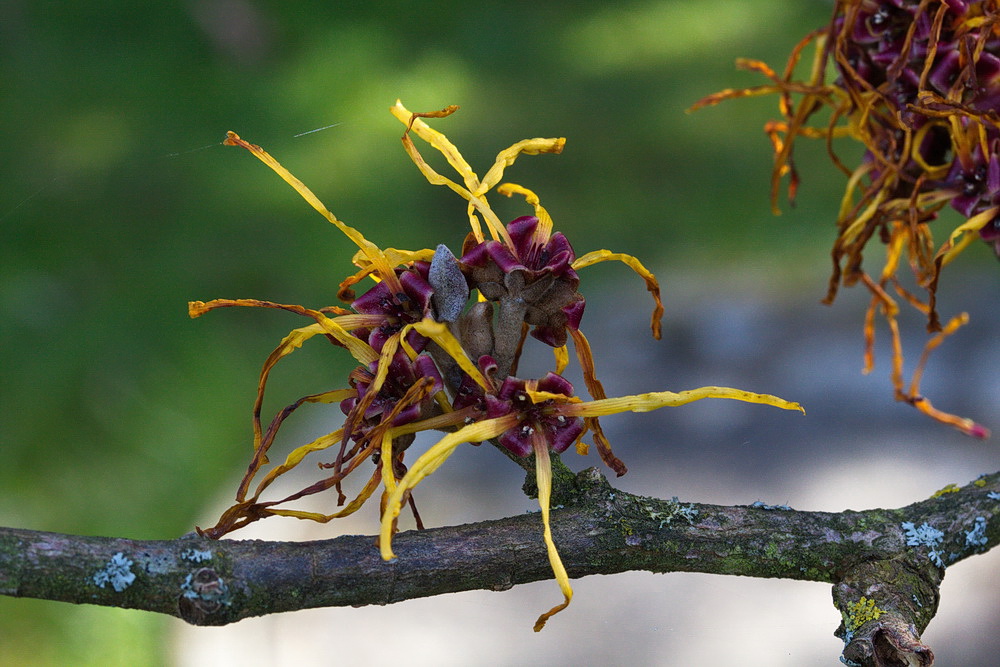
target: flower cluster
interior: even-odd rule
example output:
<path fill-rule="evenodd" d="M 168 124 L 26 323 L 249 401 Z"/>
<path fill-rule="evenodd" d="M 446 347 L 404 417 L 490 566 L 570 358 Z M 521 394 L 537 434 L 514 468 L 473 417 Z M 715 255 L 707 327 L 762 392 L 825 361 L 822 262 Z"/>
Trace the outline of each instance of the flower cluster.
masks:
<path fill-rule="evenodd" d="M 573 593 L 550 531 L 549 509 L 552 486 L 552 457 L 571 448 L 588 453 L 583 438 L 589 433 L 603 461 L 620 476 L 626 472 L 600 427 L 599 417 L 627 411 L 642 412 L 711 397 L 733 399 L 801 410 L 800 405 L 772 396 L 719 387 L 608 398 L 597 376 L 590 346 L 580 327 L 585 305 L 578 270 L 600 261 L 621 260 L 643 279 L 655 302 L 651 330 L 659 339 L 662 308 L 656 278 L 633 256 L 601 250 L 577 257 L 567 237 L 553 230 L 552 219 L 531 190 L 501 181 L 504 171 L 522 154 L 561 153 L 564 138 L 524 140 L 499 153 L 493 166 L 480 179 L 449 140 L 422 119 L 449 116 L 457 107 L 426 113 L 411 113 L 398 102 L 390 111 L 406 126 L 402 146 L 431 184 L 445 185 L 467 200 L 470 228 L 457 257 L 447 245 L 416 251 L 381 249 L 330 213 L 314 194 L 264 150 L 230 132 L 224 144 L 245 148 L 270 167 L 360 248 L 352 260 L 358 270 L 341 283 L 338 297 L 350 306 L 314 309 L 265 301 L 221 299 L 188 304 L 192 318 L 221 307 L 246 306 L 282 309 L 314 320 L 287 335 L 264 363 L 253 412 L 254 442 L 252 461 L 237 491 L 236 501 L 204 535 L 216 538 L 256 520 L 277 515 L 325 522 L 353 513 L 382 488 L 380 550 L 387 561 L 395 557 L 390 546 L 402 506 L 408 503 L 422 528 L 412 497 L 412 489 L 446 460 L 460 444 L 490 441 L 530 469 L 532 456 L 548 559 L 564 595 L 564 601 L 538 618 L 536 630 L 568 604 Z M 260 418 L 265 386 L 275 364 L 317 334 L 348 351 L 359 364 L 347 377 L 346 387 L 302 397 L 279 412 L 265 428 Z M 342 427 L 296 449 L 249 488 L 268 463 L 267 455 L 284 420 L 305 403 L 338 403 L 346 418 Z M 326 476 L 299 491 L 278 500 L 262 500 L 262 493 L 278 478 L 316 452 L 335 452 L 319 465 Z M 554 349 L 555 368 L 538 380 L 517 377 L 518 363 L 528 334 Z M 494 187 L 499 194 L 523 196 L 533 213 L 503 225 L 485 198 Z M 286 507 L 290 502 L 336 488 L 340 510 L 327 514 Z M 418 151 L 410 135 L 415 135 L 442 153 L 461 178 L 459 183 L 435 171 Z M 562 374 L 569 361 L 568 343 L 571 338 L 591 400 L 583 401 Z M 407 467 L 403 459 L 417 431 L 439 430 L 445 435 Z M 357 495 L 349 500 L 342 482 L 366 463 L 374 464 Z M 352 289 L 368 277 L 375 284 L 358 297 Z"/>
<path fill-rule="evenodd" d="M 800 181 L 793 159 L 793 147 L 798 137 L 824 138 L 832 161 L 849 177 L 838 220 L 838 235 L 832 250 L 833 269 L 825 302 L 832 303 L 839 287 L 863 283 L 873 296 L 865 320 L 865 373 L 873 369 L 874 315 L 880 311 L 890 326 L 894 353 L 892 379 L 897 400 L 908 402 L 929 416 L 975 437 L 988 437 L 988 430 L 975 422 L 937 410 L 918 390 L 927 354 L 969 319 L 963 312 L 942 326 L 935 299 L 942 268 L 979 237 L 1000 257 L 1000 4 L 995 0 L 837 0 L 831 22 L 798 42 L 782 76 L 760 61 L 741 60 L 739 65 L 767 76 L 772 83 L 754 88 L 721 91 L 698 102 L 693 109 L 736 97 L 778 93 L 783 119 L 765 127 L 776 151 L 772 179 L 772 204 L 775 210 L 781 178 L 789 176 L 789 198 L 793 201 Z M 924 314 L 931 337 L 908 389 L 904 388 L 902 349 L 897 322 L 898 304 L 890 291 Z M 941 244 L 936 244 L 929 226 L 948 205 L 964 218 Z M 852 137 L 865 147 L 858 165 L 849 168 L 833 152 L 834 138 Z M 881 271 L 873 275 L 864 266 L 864 250 L 873 237 L 886 245 L 886 258 Z M 805 49 L 812 42 L 817 52 L 808 79 L 797 81 L 794 74 Z M 922 295 L 904 286 L 897 274 L 904 256 Z M 824 108 L 830 115 L 819 124 L 809 125 Z"/>

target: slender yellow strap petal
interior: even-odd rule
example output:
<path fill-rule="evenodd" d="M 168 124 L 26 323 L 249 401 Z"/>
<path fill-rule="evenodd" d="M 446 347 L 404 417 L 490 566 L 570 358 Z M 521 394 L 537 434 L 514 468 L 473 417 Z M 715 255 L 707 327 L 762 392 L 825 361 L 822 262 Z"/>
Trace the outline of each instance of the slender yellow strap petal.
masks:
<path fill-rule="evenodd" d="M 448 140 L 446 136 L 430 127 L 420 117 L 414 118 L 414 114 L 405 108 L 399 99 L 390 109 L 391 113 L 414 133 L 440 152 L 463 179 L 468 190 L 475 191 L 479 186 L 479 179 L 475 173 L 456 147 Z M 448 107 L 445 111 L 449 113 L 455 111 L 458 107 Z"/>
<path fill-rule="evenodd" d="M 364 397 L 357 403 L 351 411 L 351 419 L 362 418 L 382 388 L 388 375 L 392 360 L 399 347 L 401 336 L 399 331 L 386 339 L 381 350 L 375 374 Z"/>
<path fill-rule="evenodd" d="M 550 565 L 564 596 L 564 601 L 538 617 L 533 628 L 535 632 L 539 632 L 553 615 L 563 610 L 570 604 L 573 594 L 568 575 L 559 555 L 552 536 L 549 513 L 550 509 L 552 475 L 548 445 L 543 438 L 539 437 L 535 444 L 534 449 L 536 457 L 536 479 L 538 490 L 538 500 L 541 510 L 544 529 L 543 533 Z"/>
<path fill-rule="evenodd" d="M 564 394 L 551 392 L 534 390 L 528 385 L 525 390 L 525 392 L 533 404 L 537 404 L 549 400 L 553 400 L 562 403 L 579 403 L 583 400 L 576 396 L 568 396 Z"/>
<path fill-rule="evenodd" d="M 460 410 L 456 410 L 422 420 L 397 426 L 392 429 L 393 438 L 426 430 L 449 430 L 478 415 L 475 407 L 471 406 Z"/>
<path fill-rule="evenodd" d="M 577 270 L 600 262 L 614 260 L 624 263 L 643 279 L 655 302 L 654 312 L 651 317 L 651 327 L 654 336 L 657 340 L 661 338 L 661 321 L 664 311 L 660 293 L 660 288 L 654 274 L 647 269 L 637 257 L 623 253 L 615 253 L 603 249 L 588 253 L 575 260 L 572 265 L 573 270 Z"/>
<path fill-rule="evenodd" d="M 392 441 L 393 443 L 392 430 L 390 429 L 385 431 L 382 438 L 380 464 L 382 481 L 387 493 L 391 494 L 395 491 L 396 485 L 396 480 L 393 471 L 393 466 L 392 462 L 393 454 Z"/>
<path fill-rule="evenodd" d="M 379 326 L 384 323 L 385 319 L 384 315 L 380 314 L 350 313 L 352 314 L 338 316 L 336 319 L 338 325 L 347 331 L 351 331 L 361 328 L 374 328 Z"/>
<path fill-rule="evenodd" d="M 569 416 L 593 417 L 620 413 L 628 411 L 635 412 L 645 412 L 662 408 L 682 405 L 706 398 L 719 398 L 737 400 L 744 402 L 766 404 L 788 410 L 798 410 L 805 413 L 804 409 L 797 403 L 788 401 L 772 395 L 755 393 L 726 387 L 708 386 L 679 392 L 656 392 L 597 400 L 576 404 L 567 404 L 558 408 L 560 413 Z"/>
<path fill-rule="evenodd" d="M 943 266 L 949 263 L 968 245 L 978 237 L 970 232 L 978 231 L 995 218 L 1000 207 L 993 207 L 974 216 L 954 229 L 945 243 L 937 253 L 936 260 Z"/>
<path fill-rule="evenodd" d="M 888 197 L 888 193 L 884 190 L 880 190 L 877 195 L 864 211 L 855 218 L 852 221 L 841 233 L 839 238 L 842 243 L 846 244 L 856 239 L 858 235 L 865 227 L 869 220 L 877 214 L 881 205 Z"/>
<path fill-rule="evenodd" d="M 497 188 L 497 193 L 503 195 L 510 197 L 515 193 L 523 195 L 527 203 L 534 207 L 535 215 L 539 221 L 534 234 L 543 243 L 547 242 L 551 235 L 553 224 L 551 217 L 545 208 L 541 205 L 538 197 L 533 191 L 513 183 L 504 183 Z"/>
<path fill-rule="evenodd" d="M 341 510 L 333 514 L 325 515 L 320 513 L 296 510 L 291 510 L 272 508 L 268 508 L 264 511 L 271 514 L 311 520 L 321 523 L 326 523 L 334 519 L 346 517 L 352 514 L 361 508 L 379 486 L 381 479 L 380 474 L 377 470 L 369 480 L 355 499 L 350 502 Z"/>
<path fill-rule="evenodd" d="M 382 518 L 380 538 L 380 550 L 384 561 L 396 558 L 391 549 L 391 539 L 394 521 L 399 515 L 404 494 L 437 469 L 454 451 L 460 445 L 467 442 L 480 442 L 497 436 L 517 424 L 517 415 L 513 413 L 502 417 L 475 422 L 447 435 L 429 449 L 415 461 L 389 497 Z"/>
<path fill-rule="evenodd" d="M 445 323 L 435 321 L 429 317 L 421 321 L 408 326 L 424 336 L 432 339 L 450 355 L 459 365 L 461 369 L 486 391 L 491 391 L 492 387 L 485 377 L 470 359 L 458 340 L 451 332 Z M 406 330 L 400 333 L 405 337 Z"/>
<path fill-rule="evenodd" d="M 424 249 L 413 251 L 409 250 L 392 248 L 382 250 L 388 262 L 393 266 L 401 266 L 416 261 L 425 261 L 429 262 L 433 259 L 434 251 L 430 249 Z M 363 268 L 369 264 L 366 256 L 360 249 L 351 260 L 358 267 Z"/>
<path fill-rule="evenodd" d="M 359 324 L 354 315 L 341 316 L 330 318 L 322 312 L 296 305 L 291 305 L 251 299 L 217 299 L 206 303 L 199 301 L 189 302 L 189 315 L 194 318 L 216 308 L 235 306 L 253 306 L 280 309 L 311 317 L 315 320 L 318 324 L 293 331 L 307 333 L 309 338 L 317 333 L 325 333 L 334 337 L 339 343 L 343 344 L 357 361 L 366 365 L 378 358 L 378 354 L 364 341 L 350 334 L 339 322 L 341 317 L 352 318 L 347 321 L 353 329 Z"/>
<path fill-rule="evenodd" d="M 329 211 L 317 196 L 303 183 L 263 149 L 240 138 L 235 132 L 229 131 L 223 145 L 243 147 L 274 171 L 294 189 L 318 212 L 339 229 L 364 251 L 370 262 L 378 267 L 378 274 L 386 280 L 395 280 L 394 272 L 379 248 L 368 240 L 356 229 L 340 221 L 333 213 Z M 394 285 L 394 292 L 402 291 L 398 285 Z"/>
<path fill-rule="evenodd" d="M 494 164 L 482 179 L 480 187 L 475 193 L 482 194 L 496 186 L 500 181 L 506 168 L 511 166 L 521 154 L 534 155 L 549 153 L 558 154 L 562 152 L 566 142 L 564 137 L 558 138 L 533 138 L 520 141 L 498 153 Z"/>
<path fill-rule="evenodd" d="M 561 375 L 569 363 L 568 346 L 564 345 L 553 349 L 555 360 L 555 373 Z"/>
<path fill-rule="evenodd" d="M 323 450 L 333 445 L 339 444 L 343 438 L 343 428 L 320 437 L 311 442 L 297 448 L 288 454 L 284 463 L 271 470 L 259 483 L 255 491 L 253 499 L 259 498 L 262 492 L 278 477 L 296 466 L 310 453 Z M 341 390 L 346 395 L 356 395 L 355 390 Z"/>

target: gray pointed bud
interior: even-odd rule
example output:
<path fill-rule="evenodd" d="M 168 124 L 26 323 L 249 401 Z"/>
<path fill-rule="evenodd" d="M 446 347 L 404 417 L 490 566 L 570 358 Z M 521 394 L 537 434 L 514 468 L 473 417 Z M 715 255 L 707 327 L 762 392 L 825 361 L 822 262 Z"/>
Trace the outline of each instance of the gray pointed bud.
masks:
<path fill-rule="evenodd" d="M 461 314 L 468 300 L 470 292 L 466 278 L 462 272 L 454 255 L 446 245 L 440 243 L 434 252 L 429 271 L 429 282 L 433 289 L 432 302 L 435 310 L 436 320 L 442 322 L 455 322 Z"/>

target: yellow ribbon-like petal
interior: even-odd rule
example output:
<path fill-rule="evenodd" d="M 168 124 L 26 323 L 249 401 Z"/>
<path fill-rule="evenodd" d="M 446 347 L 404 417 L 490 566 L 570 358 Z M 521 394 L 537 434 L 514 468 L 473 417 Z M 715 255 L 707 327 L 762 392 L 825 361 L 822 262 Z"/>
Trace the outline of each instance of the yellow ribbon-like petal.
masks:
<path fill-rule="evenodd" d="M 415 461 L 390 495 L 382 518 L 380 538 L 380 550 L 384 561 L 396 558 L 391 549 L 391 539 L 394 522 L 399 515 L 404 494 L 443 464 L 459 445 L 469 442 L 481 442 L 497 436 L 517 424 L 518 415 L 513 413 L 502 417 L 475 422 L 447 435 L 429 449 Z"/>
<path fill-rule="evenodd" d="M 500 181 L 506 168 L 511 166 L 521 154 L 534 155 L 549 153 L 558 154 L 562 152 L 566 142 L 566 138 L 561 137 L 557 138 L 533 138 L 520 141 L 498 153 L 494 164 L 483 178 L 479 189 L 474 192 L 480 195 L 497 185 Z"/>
<path fill-rule="evenodd" d="M 708 386 L 700 388 L 675 392 L 655 392 L 619 397 L 608 398 L 575 404 L 567 404 L 559 408 L 560 413 L 569 416 L 592 417 L 603 416 L 625 412 L 645 412 L 662 408 L 682 405 L 706 398 L 722 398 L 769 405 L 788 410 L 798 410 L 805 413 L 801 405 L 772 395 L 755 393 L 726 387 Z"/>
<path fill-rule="evenodd" d="M 339 429 L 331 433 L 322 436 L 311 442 L 297 448 L 288 454 L 284 463 L 271 470 L 260 482 L 255 491 L 253 499 L 259 498 L 262 492 L 279 476 L 287 472 L 296 466 L 310 453 L 323 450 L 340 443 L 343 438 L 343 429 Z M 344 399 L 352 395 L 356 395 L 356 391 L 352 389 L 329 393 L 342 393 Z"/>
<path fill-rule="evenodd" d="M 426 318 L 421 321 L 407 326 L 400 334 L 405 337 L 407 329 L 412 328 L 422 335 L 432 339 L 441 347 L 458 363 L 462 370 L 486 391 L 491 391 L 492 387 L 485 377 L 475 365 L 464 350 L 460 342 L 451 332 L 445 323 L 438 322 L 430 318 Z"/>
<path fill-rule="evenodd" d="M 995 218 L 1000 207 L 993 207 L 975 215 L 952 231 L 946 243 L 942 245 L 935 259 L 943 266 L 948 264 L 966 247 L 977 238 L 972 232 L 978 231 Z"/>
<path fill-rule="evenodd" d="M 229 146 L 238 146 L 246 149 L 276 173 L 291 186 L 318 212 L 339 229 L 364 252 L 370 262 L 377 267 L 379 275 L 384 279 L 396 282 L 393 286 L 393 293 L 402 291 L 395 278 L 394 272 L 379 248 L 368 240 L 356 229 L 340 221 L 305 184 L 293 175 L 274 158 L 258 145 L 252 144 L 242 139 L 235 132 L 229 131 L 223 144 Z"/>
<path fill-rule="evenodd" d="M 654 312 L 651 317 L 651 328 L 654 336 L 658 341 L 661 337 L 661 321 L 664 311 L 660 295 L 660 288 L 654 274 L 647 269 L 637 257 L 623 253 L 616 253 L 603 249 L 588 253 L 576 259 L 572 264 L 572 269 L 577 270 L 604 261 L 620 261 L 630 268 L 644 280 L 647 289 L 651 294 L 655 302 Z"/>
<path fill-rule="evenodd" d="M 554 372 L 559 375 L 561 375 L 569 363 L 569 354 L 567 345 L 563 345 L 553 349 L 555 361 L 555 368 Z"/>
<path fill-rule="evenodd" d="M 397 99 L 395 105 L 389 109 L 391 113 L 414 133 L 440 152 L 462 178 L 468 191 L 476 191 L 480 184 L 478 177 L 464 158 L 456 146 L 449 141 L 445 135 L 432 128 L 402 105 L 401 100 Z M 458 110 L 457 106 L 448 107 L 437 114 L 442 117 Z"/>
<path fill-rule="evenodd" d="M 534 233 L 535 238 L 539 239 L 540 243 L 543 244 L 549 240 L 553 227 L 553 222 L 550 215 L 547 211 L 540 203 L 538 196 L 532 191 L 519 185 L 512 183 L 504 183 L 497 188 L 497 193 L 503 195 L 510 197 L 514 194 L 520 194 L 525 197 L 526 202 L 534 208 L 535 214 L 539 221 Z"/>
<path fill-rule="evenodd" d="M 381 479 L 380 474 L 376 472 L 371 477 L 355 499 L 350 502 L 340 511 L 327 515 L 313 512 L 272 508 L 267 508 L 265 511 L 271 514 L 312 520 L 321 523 L 326 523 L 334 519 L 346 517 L 352 514 L 361 508 L 379 486 Z"/>
<path fill-rule="evenodd" d="M 388 428 L 383 435 L 380 446 L 381 456 L 380 460 L 382 481 L 387 493 L 391 494 L 395 491 L 396 485 L 396 481 L 393 472 L 393 463 L 392 465 L 393 452 L 392 448 L 393 438 L 392 430 Z"/>
<path fill-rule="evenodd" d="M 550 510 L 552 474 L 548 447 L 548 443 L 539 438 L 534 448 L 536 459 L 536 481 L 538 489 L 538 500 L 541 510 L 543 525 L 543 535 L 551 568 L 564 595 L 564 601 L 538 617 L 533 628 L 535 632 L 539 632 L 553 615 L 563 610 L 570 604 L 573 594 L 568 575 L 559 555 L 552 536 L 549 514 Z"/>

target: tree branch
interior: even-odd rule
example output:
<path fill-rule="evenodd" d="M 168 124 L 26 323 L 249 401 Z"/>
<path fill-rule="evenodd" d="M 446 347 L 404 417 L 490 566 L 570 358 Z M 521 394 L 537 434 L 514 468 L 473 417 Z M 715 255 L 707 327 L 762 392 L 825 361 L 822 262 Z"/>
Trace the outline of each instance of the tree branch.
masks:
<path fill-rule="evenodd" d="M 553 511 L 552 525 L 556 543 L 571 577 L 641 570 L 656 572 L 682 571 L 819 581 L 833 584 L 833 599 L 844 620 L 837 634 L 845 639 L 844 659 L 860 665 L 931 664 L 933 654 L 918 638 L 937 611 L 939 586 L 945 567 L 1000 543 L 1000 472 L 901 509 L 833 512 L 798 511 L 782 506 L 719 506 L 643 497 L 613 489 L 595 468 L 576 476 L 577 491 L 568 505 Z M 472 589 L 506 590 L 514 585 L 552 578 L 537 513 L 472 524 L 400 533 L 392 541 L 398 560 L 382 562 L 373 537 L 349 536 L 303 543 L 219 540 L 188 536 L 166 542 L 66 535 L 9 528 L 0 529 L 0 594 L 147 610 L 168 614 L 198 625 L 223 625 L 248 617 L 315 607 L 381 604 Z"/>

